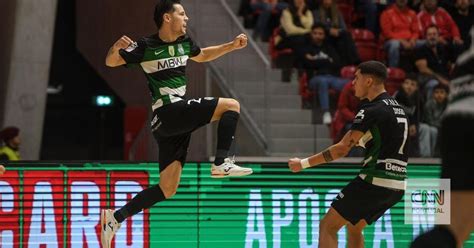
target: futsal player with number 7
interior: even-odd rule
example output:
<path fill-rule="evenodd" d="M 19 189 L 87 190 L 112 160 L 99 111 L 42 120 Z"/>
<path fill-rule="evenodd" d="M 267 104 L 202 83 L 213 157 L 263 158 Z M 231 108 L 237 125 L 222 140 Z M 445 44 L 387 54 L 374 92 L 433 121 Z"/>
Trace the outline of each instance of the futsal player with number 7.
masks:
<path fill-rule="evenodd" d="M 363 229 L 377 220 L 390 208 L 402 199 L 406 187 L 407 169 L 407 148 L 408 120 L 403 108 L 385 91 L 384 84 L 387 78 L 387 69 L 385 65 L 376 61 L 367 61 L 358 66 L 355 74 L 354 85 L 356 97 L 363 100 L 355 117 L 351 128 L 339 143 L 333 145 L 324 151 L 304 159 L 295 158 L 289 159 L 289 167 L 292 172 L 299 172 L 304 169 L 330 162 L 347 155 L 352 148 L 357 145 L 365 147 L 366 153 L 360 173 L 346 186 L 342 190 L 333 201 L 329 210 L 320 223 L 319 247 L 328 248 L 337 247 L 337 233 L 342 227 L 347 226 L 349 247 L 364 247 Z"/>

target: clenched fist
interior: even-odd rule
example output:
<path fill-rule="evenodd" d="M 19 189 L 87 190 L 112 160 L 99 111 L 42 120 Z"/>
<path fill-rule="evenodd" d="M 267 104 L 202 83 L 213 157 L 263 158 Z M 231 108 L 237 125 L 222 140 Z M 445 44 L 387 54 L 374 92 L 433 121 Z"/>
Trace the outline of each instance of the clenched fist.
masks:
<path fill-rule="evenodd" d="M 303 170 L 301 163 L 301 159 L 299 158 L 291 158 L 290 160 L 289 158 L 288 165 L 290 170 L 295 173 L 299 172 Z"/>
<path fill-rule="evenodd" d="M 6 169 L 5 168 L 3 165 L 0 165 L 0 176 L 3 175 Z"/>
<path fill-rule="evenodd" d="M 113 46 L 116 50 L 123 49 L 125 49 L 129 47 L 134 41 L 127 36 L 123 35 L 119 40 L 117 40 Z"/>
<path fill-rule="evenodd" d="M 248 39 L 246 35 L 245 34 L 241 34 L 237 36 L 236 37 L 233 41 L 233 43 L 232 45 L 234 49 L 241 49 L 247 46 L 247 43 Z"/>

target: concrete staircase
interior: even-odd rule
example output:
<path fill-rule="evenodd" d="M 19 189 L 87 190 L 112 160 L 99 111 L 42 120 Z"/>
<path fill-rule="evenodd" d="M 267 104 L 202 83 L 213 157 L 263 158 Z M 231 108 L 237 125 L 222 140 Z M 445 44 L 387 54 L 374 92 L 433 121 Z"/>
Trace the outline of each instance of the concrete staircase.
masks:
<path fill-rule="evenodd" d="M 267 117 L 270 124 L 265 130 L 270 138 L 272 144 L 270 154 L 273 156 L 306 156 L 315 152 L 320 151 L 333 143 L 329 136 L 329 128 L 325 125 L 316 125 L 312 124 L 312 110 L 301 109 L 301 98 L 298 94 L 297 88 L 297 84 L 293 83 L 290 84 L 281 82 L 269 82 L 271 91 L 275 93 L 267 99 L 259 95 L 243 95 L 241 100 L 245 106 L 250 110 L 254 118 L 263 118 Z M 265 106 L 265 100 L 268 108 L 263 109 L 259 106 Z M 263 119 L 260 123 L 264 123 Z"/>
<path fill-rule="evenodd" d="M 269 139 L 270 146 L 269 155 L 286 157 L 293 156 L 307 156 L 323 149 L 332 144 L 329 134 L 329 128 L 325 125 L 312 125 L 312 115 L 311 110 L 302 109 L 301 97 L 298 92 L 298 84 L 295 77 L 289 84 L 281 81 L 281 71 L 277 69 L 269 69 L 263 65 L 262 59 L 258 56 L 255 48 L 249 45 L 246 49 L 228 55 L 231 60 L 221 59 L 214 62 L 230 82 L 243 107 L 249 111 L 252 117 Z M 240 31 L 224 9 L 219 0 L 199 0 L 199 10 L 191 9 L 193 0 L 185 0 L 183 3 L 192 19 L 190 24 L 199 35 L 198 39 L 202 46 L 211 45 L 231 39 Z M 256 49 L 260 49 L 269 61 L 267 43 L 257 42 Z M 232 9 L 237 13 L 239 0 L 227 0 Z M 193 16 L 199 15 L 198 23 L 193 23 Z M 266 74 L 266 85 L 264 84 L 262 75 Z M 213 23 L 212 27 L 205 23 Z M 267 117 L 269 125 L 265 125 Z"/>

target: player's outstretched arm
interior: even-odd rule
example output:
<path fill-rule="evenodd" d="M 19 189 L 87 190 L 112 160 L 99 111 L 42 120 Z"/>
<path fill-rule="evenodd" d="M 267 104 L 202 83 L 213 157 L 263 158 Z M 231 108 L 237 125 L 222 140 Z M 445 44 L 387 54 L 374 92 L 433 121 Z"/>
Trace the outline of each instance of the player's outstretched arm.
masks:
<path fill-rule="evenodd" d="M 119 53 L 120 49 L 125 49 L 129 47 L 133 42 L 130 38 L 124 35 L 120 39 L 115 42 L 113 46 L 109 49 L 106 59 L 106 65 L 110 67 L 115 67 L 126 64 L 125 60 L 123 59 Z"/>
<path fill-rule="evenodd" d="M 311 167 L 330 162 L 332 161 L 346 156 L 353 147 L 357 144 L 364 133 L 360 131 L 354 130 L 349 130 L 345 135 L 341 141 L 331 146 L 327 149 L 323 151 L 308 158 L 303 159 L 297 158 L 293 158 L 289 159 L 288 165 L 291 171 L 296 173 L 306 168 Z"/>
<path fill-rule="evenodd" d="M 245 34 L 241 34 L 237 36 L 236 36 L 233 41 L 224 44 L 213 46 L 208 47 L 201 49 L 201 53 L 200 54 L 196 56 L 191 58 L 193 60 L 197 62 L 206 62 L 214 60 L 226 54 L 235 50 L 241 49 L 247 46 L 247 37 Z"/>
<path fill-rule="evenodd" d="M 0 176 L 4 174 L 6 170 L 4 166 L 2 165 L 0 165 Z"/>

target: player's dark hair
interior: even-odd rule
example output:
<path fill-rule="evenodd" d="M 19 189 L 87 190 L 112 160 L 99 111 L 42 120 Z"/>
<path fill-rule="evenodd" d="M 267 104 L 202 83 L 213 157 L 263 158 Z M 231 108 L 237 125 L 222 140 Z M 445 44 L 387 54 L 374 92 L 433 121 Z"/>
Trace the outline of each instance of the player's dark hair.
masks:
<path fill-rule="evenodd" d="M 319 22 L 315 22 L 312 27 L 311 30 L 312 31 L 316 29 L 322 29 L 325 34 L 325 37 L 328 36 L 328 30 L 327 30 L 325 25 L 323 23 Z"/>
<path fill-rule="evenodd" d="M 417 84 L 419 83 L 418 80 L 417 74 L 413 72 L 410 72 L 406 74 L 406 79 L 416 82 Z"/>
<path fill-rule="evenodd" d="M 367 61 L 358 65 L 357 69 L 360 70 L 361 75 L 362 74 L 368 74 L 373 76 L 377 79 L 382 83 L 386 81 L 387 77 L 387 68 L 383 63 L 376 61 Z"/>
<path fill-rule="evenodd" d="M 163 16 L 165 13 L 169 13 L 174 11 L 174 4 L 181 4 L 179 0 L 159 0 L 155 7 L 154 16 L 154 21 L 158 29 L 162 28 L 163 22 Z"/>
<path fill-rule="evenodd" d="M 447 93 L 449 94 L 449 86 L 446 85 L 441 83 L 438 83 L 435 87 L 434 85 L 433 91 L 438 90 L 438 89 L 443 90 Z"/>
<path fill-rule="evenodd" d="M 319 28 L 324 30 L 325 31 L 326 31 L 326 27 L 323 23 L 319 22 L 315 22 L 312 27 L 311 30 L 313 30 Z"/>

